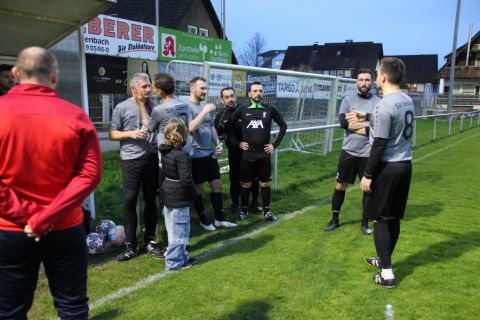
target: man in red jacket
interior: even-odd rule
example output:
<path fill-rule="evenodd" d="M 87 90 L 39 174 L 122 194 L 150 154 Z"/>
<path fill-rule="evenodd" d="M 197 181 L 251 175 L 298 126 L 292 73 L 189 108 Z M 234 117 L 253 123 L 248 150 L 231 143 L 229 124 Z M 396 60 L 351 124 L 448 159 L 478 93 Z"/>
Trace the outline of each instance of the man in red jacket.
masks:
<path fill-rule="evenodd" d="M 101 154 L 96 131 L 90 120 L 81 108 L 59 98 L 55 90 L 58 80 L 58 66 L 56 58 L 44 48 L 31 47 L 21 51 L 16 65 L 12 70 L 14 77 L 20 83 L 0 98 L 0 289 L 0 319 L 25 319 L 33 301 L 40 263 L 43 264 L 59 317 L 63 319 L 88 319 L 87 291 L 87 257 L 81 203 L 98 184 L 101 176 Z"/>

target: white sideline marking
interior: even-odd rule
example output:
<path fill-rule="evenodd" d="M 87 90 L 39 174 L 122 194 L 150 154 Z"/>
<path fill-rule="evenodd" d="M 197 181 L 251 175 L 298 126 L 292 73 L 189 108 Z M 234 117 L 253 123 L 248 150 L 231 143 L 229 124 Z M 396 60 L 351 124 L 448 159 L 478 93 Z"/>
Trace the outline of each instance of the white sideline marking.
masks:
<path fill-rule="evenodd" d="M 211 248 L 196 256 L 200 261 L 228 247 L 238 243 L 269 228 L 274 225 L 280 222 L 292 219 L 293 218 L 319 206 L 327 203 L 330 201 L 330 197 L 319 200 L 314 204 L 279 217 L 277 221 L 264 224 L 243 235 L 223 241 L 223 242 L 218 243 Z M 147 286 L 173 273 L 170 272 L 162 271 L 139 281 L 132 286 L 119 289 L 116 291 L 95 301 L 89 305 L 90 311 L 94 310 L 109 302 L 123 297 Z M 57 317 L 52 319 L 58 319 Z"/>
<path fill-rule="evenodd" d="M 279 217 L 277 221 L 264 224 L 254 229 L 250 232 L 240 236 L 226 240 L 215 245 L 197 256 L 201 260 L 210 256 L 228 247 L 238 243 L 267 229 L 276 224 L 293 218 L 303 214 L 309 210 L 316 208 L 321 205 L 327 204 L 331 198 L 329 197 L 320 200 L 311 205 Z M 91 311 L 92 311 L 112 301 L 123 297 L 147 286 L 171 274 L 172 273 L 163 271 L 152 275 L 139 281 L 132 286 L 119 289 L 111 294 L 108 295 L 95 301 L 89 305 Z M 413 162 L 418 162 L 451 148 L 457 145 L 480 135 L 480 134 L 476 134 L 469 137 L 465 138 L 443 148 L 434 151 L 417 159 L 414 159 Z M 347 189 L 347 191 L 355 189 L 351 187 Z"/>
<path fill-rule="evenodd" d="M 428 154 L 416 159 L 413 159 L 413 163 L 426 159 L 436 154 L 451 148 L 461 143 L 476 137 L 480 135 L 480 134 L 476 134 L 458 141 L 445 147 L 434 151 Z"/>

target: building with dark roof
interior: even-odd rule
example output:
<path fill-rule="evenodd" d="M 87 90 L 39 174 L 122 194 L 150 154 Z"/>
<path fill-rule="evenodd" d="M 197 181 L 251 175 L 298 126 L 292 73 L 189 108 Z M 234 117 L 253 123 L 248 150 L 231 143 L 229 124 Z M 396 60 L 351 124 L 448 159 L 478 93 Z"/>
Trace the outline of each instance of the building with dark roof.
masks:
<path fill-rule="evenodd" d="M 383 48 L 381 43 L 365 42 L 354 42 L 348 39 L 345 43 L 327 43 L 323 45 L 314 44 L 311 46 L 289 46 L 286 53 L 282 66 L 282 70 L 293 70 L 304 71 L 343 77 L 351 77 L 355 74 L 357 69 L 364 68 L 376 69 L 381 58 L 383 58 Z"/>
<path fill-rule="evenodd" d="M 471 38 L 470 45 L 468 42 L 456 49 L 456 58 L 454 72 L 455 80 L 453 92 L 454 94 L 473 95 L 480 97 L 480 30 Z M 444 57 L 446 62 L 439 70 L 435 77 L 435 78 L 440 80 L 439 93 L 448 92 L 449 88 L 449 79 L 451 67 L 451 58 L 452 52 Z"/>
<path fill-rule="evenodd" d="M 159 26 L 198 34 L 216 38 L 222 38 L 222 27 L 210 0 L 159 0 Z M 117 3 L 113 5 L 110 9 L 104 12 L 104 14 L 121 18 L 156 25 L 155 0 L 117 0 Z M 201 30 L 207 31 L 202 33 Z"/>
<path fill-rule="evenodd" d="M 434 90 L 434 86 L 438 81 L 434 78 L 437 72 L 438 60 L 438 54 L 427 54 L 425 55 L 403 55 L 387 56 L 390 57 L 394 57 L 400 59 L 404 62 L 406 69 L 406 82 L 409 87 L 409 91 L 426 92 L 424 91 L 433 92 Z"/>
<path fill-rule="evenodd" d="M 283 62 L 285 56 L 286 50 L 271 50 L 263 53 L 259 54 L 259 56 L 261 59 L 261 63 L 260 67 L 266 68 L 277 69 L 281 69 L 281 66 Z"/>

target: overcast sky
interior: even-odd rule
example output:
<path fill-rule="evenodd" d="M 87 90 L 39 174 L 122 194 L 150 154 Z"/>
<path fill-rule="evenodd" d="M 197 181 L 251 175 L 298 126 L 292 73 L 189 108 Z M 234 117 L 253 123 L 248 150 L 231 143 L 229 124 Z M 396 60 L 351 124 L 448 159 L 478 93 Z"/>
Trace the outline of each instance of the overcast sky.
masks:
<path fill-rule="evenodd" d="M 384 55 L 431 54 L 438 54 L 440 67 L 443 63 L 443 57 L 452 51 L 454 25 L 457 0 L 298 0 L 226 0 L 226 35 L 232 42 L 234 51 L 238 53 L 257 30 L 267 40 L 267 50 L 286 49 L 290 45 L 312 45 L 315 41 L 320 44 L 334 42 L 343 42 L 348 39 L 355 41 L 371 41 L 383 44 Z M 457 47 L 468 41 L 469 24 L 473 23 L 473 35 L 480 30 L 480 0 L 462 0 Z M 221 0 L 211 0 L 220 19 Z"/>

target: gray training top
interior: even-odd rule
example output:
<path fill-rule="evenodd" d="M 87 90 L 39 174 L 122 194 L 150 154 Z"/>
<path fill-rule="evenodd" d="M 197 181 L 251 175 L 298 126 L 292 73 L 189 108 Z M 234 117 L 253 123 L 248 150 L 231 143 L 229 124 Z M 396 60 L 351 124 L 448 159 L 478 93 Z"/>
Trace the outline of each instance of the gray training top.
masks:
<path fill-rule="evenodd" d="M 131 98 L 130 98 L 118 104 L 113 111 L 112 118 L 110 125 L 110 130 L 125 131 L 129 131 L 141 129 L 142 125 L 141 117 L 138 104 Z M 122 160 L 144 159 L 157 151 L 155 139 L 150 139 L 150 137 L 145 140 L 128 139 L 120 141 L 120 155 Z M 151 108 L 146 107 L 148 115 L 151 115 Z"/>
<path fill-rule="evenodd" d="M 157 143 L 159 147 L 164 141 L 164 130 L 169 120 L 175 117 L 181 118 L 184 121 L 187 128 L 191 120 L 191 114 L 189 105 L 185 102 L 176 98 L 164 101 L 153 109 L 150 120 L 148 126 L 149 132 L 157 132 Z M 191 147 L 191 139 L 188 134 L 186 141 L 185 149 L 189 152 Z"/>
<path fill-rule="evenodd" d="M 373 138 L 379 138 L 388 139 L 387 144 L 382 159 L 383 162 L 396 162 L 410 160 L 412 159 L 412 141 L 414 121 L 414 104 L 411 98 L 406 94 L 399 91 L 384 96 L 382 100 L 376 106 L 370 122 L 370 139 L 373 144 Z"/>
<path fill-rule="evenodd" d="M 212 127 L 214 126 L 213 119 L 214 119 L 211 113 L 209 113 L 204 117 L 203 121 L 196 130 L 192 134 L 193 138 L 192 145 L 192 158 L 198 158 L 209 157 L 214 156 L 214 150 L 212 136 Z M 197 104 L 191 101 L 189 101 L 190 110 L 192 119 L 195 119 L 201 111 L 205 105 L 205 103 Z"/>
<path fill-rule="evenodd" d="M 366 136 L 353 132 L 349 130 L 345 130 L 344 133 L 343 144 L 342 149 L 353 156 L 360 157 L 368 157 L 370 152 L 370 145 L 368 136 Z M 368 98 L 362 97 L 357 93 L 346 97 L 342 101 L 339 112 L 341 114 L 357 111 L 358 112 L 365 112 L 371 114 L 375 106 L 380 100 L 380 98 L 372 94 Z"/>

